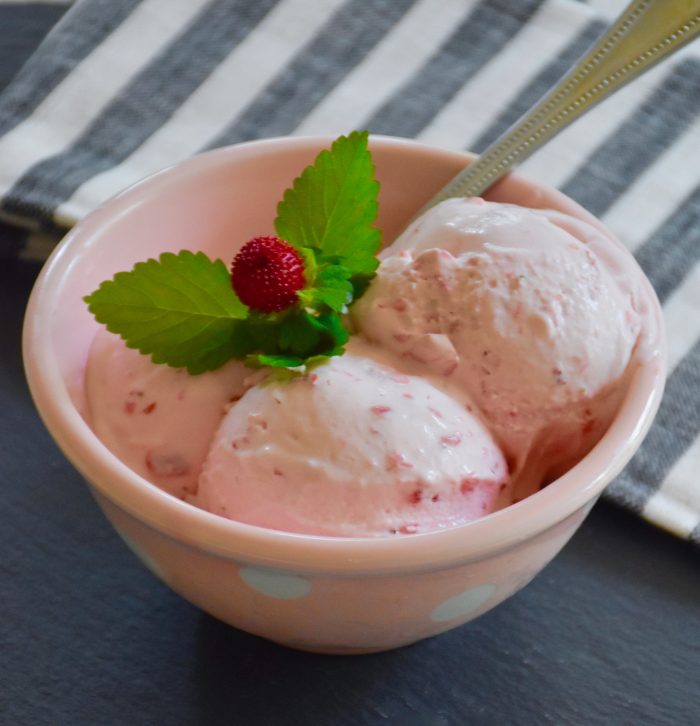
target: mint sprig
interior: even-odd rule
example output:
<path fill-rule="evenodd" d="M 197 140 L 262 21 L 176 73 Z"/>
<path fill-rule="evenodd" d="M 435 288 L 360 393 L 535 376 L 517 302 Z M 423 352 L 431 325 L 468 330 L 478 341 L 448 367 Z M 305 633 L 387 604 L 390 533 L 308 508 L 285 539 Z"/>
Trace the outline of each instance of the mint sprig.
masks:
<path fill-rule="evenodd" d="M 339 264 L 346 268 L 354 286 L 365 286 L 376 270 L 378 263 L 376 255 L 381 243 L 381 233 L 374 223 L 377 215 L 379 184 L 374 177 L 374 167 L 368 147 L 368 132 L 354 132 L 336 139 L 330 149 L 320 152 L 313 165 L 307 167 L 284 194 L 282 201 L 278 204 L 275 228 L 278 234 L 299 250 L 310 249 L 316 254 L 317 264 Z"/>
<path fill-rule="evenodd" d="M 295 368 L 305 365 L 310 358 L 318 356 L 329 357 L 342 354 L 343 348 L 349 336 L 340 316 L 334 313 L 316 315 L 298 307 L 291 310 L 274 316 L 266 316 L 255 314 L 237 326 L 235 332 L 234 357 L 244 360 L 253 367 L 268 365 Z"/>
<path fill-rule="evenodd" d="M 158 260 L 152 259 L 139 263 L 129 272 L 119 272 L 110 280 L 102 282 L 98 289 L 84 298 L 91 313 L 112 332 L 121 336 L 129 346 L 151 356 L 154 362 L 185 368 L 193 375 L 219 367 L 232 358 L 237 326 L 248 317 L 249 311 L 232 292 L 228 270 L 221 260 L 211 261 L 205 254 L 182 251 L 178 254 L 163 253 Z"/>
<path fill-rule="evenodd" d="M 375 226 L 379 185 L 375 179 L 367 132 L 354 132 L 335 141 L 329 150 L 322 151 L 294 182 L 278 206 L 275 227 L 278 235 L 298 250 L 304 261 L 305 287 L 298 292 L 298 303 L 284 312 L 264 314 L 250 310 L 234 293 L 228 268 L 221 260 L 212 261 L 202 252 L 163 253 L 159 258 L 137 263 L 130 272 L 120 272 L 84 298 L 91 313 L 112 332 L 121 336 L 128 346 L 150 356 L 154 362 L 187 369 L 193 375 L 218 368 L 232 358 L 244 360 L 248 366 L 297 369 L 301 367 L 310 368 L 343 353 L 349 335 L 341 317 L 351 303 L 364 292 L 378 265 L 376 254 L 380 245 L 380 232 Z"/>

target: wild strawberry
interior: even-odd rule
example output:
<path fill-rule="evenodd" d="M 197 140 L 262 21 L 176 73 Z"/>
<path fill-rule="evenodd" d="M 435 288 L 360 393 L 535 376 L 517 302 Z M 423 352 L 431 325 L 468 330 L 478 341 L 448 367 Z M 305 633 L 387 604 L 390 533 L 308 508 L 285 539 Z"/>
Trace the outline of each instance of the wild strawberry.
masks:
<path fill-rule="evenodd" d="M 264 313 L 280 312 L 297 303 L 297 292 L 304 287 L 304 263 L 297 251 L 288 243 L 275 236 L 254 237 L 245 244 L 233 260 L 231 271 L 232 287 L 242 302 L 252 309 Z"/>

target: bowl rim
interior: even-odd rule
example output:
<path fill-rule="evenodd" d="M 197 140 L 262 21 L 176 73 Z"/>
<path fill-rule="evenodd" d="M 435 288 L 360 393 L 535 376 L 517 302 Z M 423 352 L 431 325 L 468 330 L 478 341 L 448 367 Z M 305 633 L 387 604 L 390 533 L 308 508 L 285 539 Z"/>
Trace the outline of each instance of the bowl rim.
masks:
<path fill-rule="evenodd" d="M 565 207 L 604 230 L 611 241 L 625 251 L 646 292 L 657 333 L 654 355 L 639 364 L 618 414 L 603 438 L 586 457 L 546 488 L 517 503 L 472 522 L 442 530 L 403 537 L 352 538 L 296 534 L 246 524 L 212 514 L 167 494 L 132 471 L 103 445 L 74 406 L 59 370 L 51 343 L 51 310 L 63 276 L 77 255 L 101 230 L 143 196 L 155 195 L 184 172 L 198 175 L 214 167 L 261 154 L 303 150 L 313 153 L 331 144 L 333 136 L 269 138 L 212 150 L 173 165 L 143 179 L 101 205 L 71 230 L 48 258 L 31 292 L 23 329 L 23 359 L 30 391 L 42 420 L 63 453 L 96 492 L 143 523 L 177 541 L 213 554 L 262 567 L 285 571 L 345 574 L 383 574 L 446 568 L 485 558 L 545 532 L 580 510 L 592 505 L 604 488 L 625 466 L 648 431 L 661 399 L 665 381 L 667 355 L 660 304 L 653 289 L 630 253 L 600 222 L 565 195 L 517 173 L 514 178 L 552 195 Z M 370 146 L 393 153 L 415 154 L 467 164 L 474 155 L 442 149 L 407 139 L 371 135 Z"/>

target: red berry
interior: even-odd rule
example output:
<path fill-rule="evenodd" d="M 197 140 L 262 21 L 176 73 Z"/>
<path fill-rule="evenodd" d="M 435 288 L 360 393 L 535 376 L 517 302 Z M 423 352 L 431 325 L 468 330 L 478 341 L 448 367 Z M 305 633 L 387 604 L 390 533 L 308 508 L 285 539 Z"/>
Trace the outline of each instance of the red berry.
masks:
<path fill-rule="evenodd" d="M 297 303 L 297 292 L 305 286 L 303 259 L 290 244 L 275 236 L 255 237 L 246 243 L 233 260 L 231 275 L 232 287 L 242 302 L 252 309 L 264 313 L 280 312 Z"/>

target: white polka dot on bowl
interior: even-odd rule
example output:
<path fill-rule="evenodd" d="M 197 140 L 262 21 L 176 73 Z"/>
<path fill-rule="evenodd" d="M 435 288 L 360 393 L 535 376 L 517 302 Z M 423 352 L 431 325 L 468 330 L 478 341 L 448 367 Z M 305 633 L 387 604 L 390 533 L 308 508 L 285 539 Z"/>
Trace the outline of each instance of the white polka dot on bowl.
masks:
<path fill-rule="evenodd" d="M 251 567 L 242 567 L 240 571 L 240 575 L 244 582 L 257 592 L 272 598 L 287 600 L 303 598 L 308 595 L 312 587 L 308 580 L 300 576 L 265 568 Z"/>
<path fill-rule="evenodd" d="M 470 588 L 461 593 L 446 600 L 435 608 L 431 614 L 431 619 L 436 622 L 444 622 L 465 617 L 482 607 L 492 596 L 496 590 L 495 584 L 486 584 L 479 586 Z"/>

